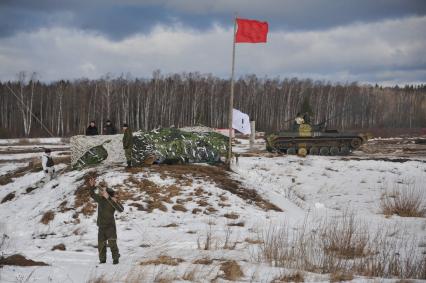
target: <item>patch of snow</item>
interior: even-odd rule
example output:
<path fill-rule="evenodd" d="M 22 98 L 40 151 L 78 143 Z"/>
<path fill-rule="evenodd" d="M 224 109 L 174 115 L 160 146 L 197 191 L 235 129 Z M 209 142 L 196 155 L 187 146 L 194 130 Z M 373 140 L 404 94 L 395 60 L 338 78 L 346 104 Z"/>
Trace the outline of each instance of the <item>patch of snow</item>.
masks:
<path fill-rule="evenodd" d="M 13 139 L 0 139 L 0 144 L 3 145 L 10 145 L 22 143 L 22 142 L 34 144 L 59 144 L 63 143 L 63 139 L 59 137 L 56 137 L 52 138 L 33 138 Z"/>

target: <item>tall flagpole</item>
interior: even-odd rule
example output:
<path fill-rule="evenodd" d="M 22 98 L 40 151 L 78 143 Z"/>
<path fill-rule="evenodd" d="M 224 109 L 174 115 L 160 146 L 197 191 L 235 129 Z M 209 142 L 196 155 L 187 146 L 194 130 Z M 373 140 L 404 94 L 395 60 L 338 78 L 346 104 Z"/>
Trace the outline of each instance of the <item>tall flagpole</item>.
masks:
<path fill-rule="evenodd" d="M 231 81 L 231 89 L 230 93 L 229 110 L 228 118 L 229 134 L 229 144 L 227 162 L 226 162 L 229 167 L 231 162 L 232 156 L 232 132 L 233 126 L 232 128 L 233 114 L 233 108 L 234 86 L 234 78 L 235 56 L 235 42 L 237 19 L 237 15 L 235 14 L 234 20 L 233 41 L 232 60 Z"/>

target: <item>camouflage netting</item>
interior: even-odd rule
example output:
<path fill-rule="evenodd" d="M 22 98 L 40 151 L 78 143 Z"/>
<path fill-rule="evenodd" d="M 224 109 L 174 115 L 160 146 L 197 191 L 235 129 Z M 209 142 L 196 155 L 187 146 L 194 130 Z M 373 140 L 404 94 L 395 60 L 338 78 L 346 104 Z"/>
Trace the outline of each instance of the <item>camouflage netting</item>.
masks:
<path fill-rule="evenodd" d="M 80 135 L 71 137 L 70 141 L 71 153 L 71 163 L 73 168 L 80 169 L 86 166 L 94 165 L 103 162 L 107 164 L 120 163 L 125 163 L 124 151 L 122 147 L 122 141 L 123 135 L 119 134 L 120 135 L 108 135 L 88 136 Z"/>
<path fill-rule="evenodd" d="M 154 155 L 157 163 L 197 163 L 204 162 L 211 163 L 218 162 L 221 156 L 225 156 L 228 148 L 228 138 L 220 134 L 213 132 L 190 132 L 184 131 L 174 128 L 164 128 L 146 132 L 139 131 L 134 134 L 133 161 L 135 165 L 142 165 L 145 159 Z"/>
<path fill-rule="evenodd" d="M 79 158 L 72 168 L 77 169 L 81 169 L 87 166 L 94 165 L 98 164 L 104 160 L 108 157 L 108 153 L 104 147 L 102 146 L 104 145 L 100 145 L 91 148 L 80 158 Z"/>
<path fill-rule="evenodd" d="M 204 162 L 211 163 L 219 161 L 221 156 L 225 156 L 228 148 L 228 138 L 205 127 L 184 129 L 168 128 L 159 129 L 148 132 L 139 131 L 134 133 L 133 158 L 133 165 L 142 165 L 151 159 L 155 163 L 195 163 Z M 71 138 L 71 163 L 74 169 L 80 169 L 84 167 L 101 163 L 108 164 L 121 163 L 125 163 L 124 151 L 122 147 L 122 142 L 123 134 L 106 136 L 75 136 Z"/>

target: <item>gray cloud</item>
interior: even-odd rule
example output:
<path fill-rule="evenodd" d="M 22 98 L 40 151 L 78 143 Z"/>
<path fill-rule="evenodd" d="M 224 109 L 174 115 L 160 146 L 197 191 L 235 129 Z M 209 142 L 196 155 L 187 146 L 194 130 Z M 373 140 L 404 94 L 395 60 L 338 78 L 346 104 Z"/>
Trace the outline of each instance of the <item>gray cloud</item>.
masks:
<path fill-rule="evenodd" d="M 121 40 L 112 40 L 99 33 L 66 27 L 44 28 L 34 31 L 21 32 L 6 38 L 0 38 L 0 80 L 14 79 L 16 74 L 22 70 L 38 72 L 42 80 L 68 79 L 85 77 L 98 78 L 108 73 L 115 75 L 125 74 L 129 72 L 138 77 L 149 77 L 155 69 L 159 69 L 164 73 L 199 71 L 227 78 L 230 74 L 232 38 L 232 29 L 219 26 L 214 26 L 203 32 L 177 24 L 173 25 L 157 25 L 148 33 L 139 33 Z M 372 23 L 357 23 L 325 30 L 309 31 L 271 31 L 267 44 L 238 44 L 236 62 L 237 75 L 251 74 L 287 77 L 309 77 L 315 79 L 345 82 L 357 81 L 389 84 L 426 82 L 426 59 L 424 52 L 426 45 L 426 34 L 424 30 L 426 23 L 426 16 L 381 21 Z"/>
<path fill-rule="evenodd" d="M 112 39 L 119 40 L 141 32 L 146 33 L 159 24 L 173 24 L 177 22 L 189 27 L 200 30 L 209 30 L 214 23 L 219 23 L 225 27 L 232 26 L 233 13 L 238 12 L 241 17 L 256 18 L 269 21 L 272 30 L 319 30 L 360 22 L 370 22 L 416 15 L 420 16 L 426 14 L 426 0 L 390 0 L 382 1 L 360 0 L 355 1 L 343 0 L 267 0 L 263 1 L 253 0 L 179 0 L 147 0 L 143 1 L 131 0 L 93 0 L 89 1 L 77 0 L 58 1 L 54 0 L 40 0 L 36 1 L 18 0 L 2 0 L 0 4 L 0 36 L 8 36 L 20 31 L 36 30 L 43 27 L 60 27 L 74 28 L 98 32 Z"/>

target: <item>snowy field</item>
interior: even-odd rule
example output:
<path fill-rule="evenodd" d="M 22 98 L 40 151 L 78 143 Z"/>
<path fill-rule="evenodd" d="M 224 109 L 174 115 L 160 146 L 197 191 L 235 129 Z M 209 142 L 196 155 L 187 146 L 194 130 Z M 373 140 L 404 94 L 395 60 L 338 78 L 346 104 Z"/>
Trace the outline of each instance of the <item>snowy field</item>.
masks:
<path fill-rule="evenodd" d="M 267 247 L 279 251 L 283 247 L 270 245 L 272 232 L 281 235 L 289 235 L 290 240 L 281 238 L 281 242 L 296 240 L 295 235 L 305 229 L 309 235 L 319 234 L 321 223 L 337 221 L 352 215 L 361 229 L 355 233 L 354 237 L 380 233 L 380 239 L 395 239 L 395 243 L 404 242 L 407 247 L 398 246 L 388 251 L 398 251 L 399 262 L 402 266 L 407 258 L 424 260 L 417 266 L 426 268 L 426 217 L 404 217 L 384 214 L 381 205 L 384 197 L 402 190 L 419 191 L 421 204 L 425 209 L 426 162 L 423 156 L 411 155 L 402 160 L 395 160 L 388 154 L 385 160 L 381 154 L 357 152 L 351 157 L 334 157 L 312 156 L 301 158 L 294 156 L 272 156 L 261 152 L 264 147 L 263 140 L 256 140 L 257 154 L 249 155 L 247 140 L 241 140 L 234 150 L 242 155 L 233 163 L 230 175 L 220 167 L 205 165 L 156 166 L 127 170 L 122 166 L 102 166 L 81 171 L 70 171 L 65 163 L 57 166 L 60 173 L 56 179 L 38 188 L 33 187 L 44 175 L 38 170 L 21 171 L 28 165 L 25 160 L 40 153 L 9 153 L 0 149 L 0 165 L 0 178 L 19 170 L 20 174 L 0 182 L 0 201 L 13 195 L 11 199 L 0 203 L 1 256 L 20 254 L 33 261 L 44 262 L 47 266 L 22 266 L 6 265 L 0 268 L 0 282 L 278 282 L 295 281 L 297 273 L 306 282 L 327 282 L 334 279 L 361 282 L 394 282 L 399 276 L 376 276 L 354 269 L 349 273 L 346 268 L 358 258 L 341 259 L 343 274 L 305 265 L 289 264 L 293 259 L 278 261 L 278 257 L 268 258 Z M 96 206 L 89 198 L 85 177 L 94 173 L 98 175 L 97 180 L 115 188 L 126 209 L 122 214 L 116 213 L 118 241 L 121 256 L 119 265 L 113 265 L 109 250 L 107 264 L 99 264 L 97 254 Z M 59 149 L 56 154 L 67 152 L 60 139 L 39 142 L 41 146 L 48 144 Z M 360 257 L 373 257 L 373 247 L 367 246 Z M 0 141 L 1 146 L 22 147 L 18 142 Z M 52 249 L 61 243 L 65 249 Z M 379 244 L 374 238 L 367 245 Z"/>

